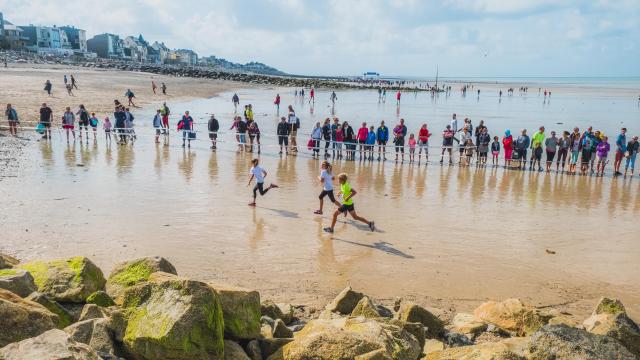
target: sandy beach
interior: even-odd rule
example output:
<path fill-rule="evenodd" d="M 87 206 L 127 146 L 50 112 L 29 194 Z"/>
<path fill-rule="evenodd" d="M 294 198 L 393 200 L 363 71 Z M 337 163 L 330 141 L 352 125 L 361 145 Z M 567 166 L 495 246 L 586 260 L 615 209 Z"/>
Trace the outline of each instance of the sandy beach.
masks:
<path fill-rule="evenodd" d="M 612 179 L 508 172 L 497 169 L 350 163 L 337 163 L 333 172 L 348 172 L 358 193 L 357 210 L 376 221 L 380 230 L 372 233 L 348 220 L 338 225 L 334 237 L 321 232 L 329 220 L 329 211 L 321 217 L 312 215 L 317 205 L 319 162 L 306 155 L 282 158 L 271 148 L 261 154 L 262 165 L 281 188 L 259 199 L 256 210 L 246 207 L 250 189 L 245 187 L 251 154 L 237 154 L 231 146 L 211 153 L 205 140 L 188 150 L 180 148 L 177 136 L 170 146 L 154 145 L 151 137 L 142 137 L 134 147 L 106 146 L 103 141 L 68 145 L 60 141 L 38 142 L 34 133 L 20 139 L 0 137 L 3 158 L 12 158 L 12 168 L 0 167 L 3 192 L 1 221 L 3 234 L 0 250 L 24 259 L 65 257 L 73 253 L 89 256 L 106 271 L 122 259 L 151 255 L 166 256 L 184 274 L 198 279 L 222 281 L 259 290 L 263 296 L 279 301 L 320 306 L 348 284 L 390 304 L 397 295 L 449 313 L 471 310 L 485 300 L 518 297 L 533 304 L 584 317 L 602 295 L 621 298 L 632 318 L 640 320 L 640 246 L 637 240 L 640 209 L 640 181 L 616 181 Z M 169 96 L 151 94 L 151 74 L 77 69 L 22 66 L 0 70 L 0 98 L 15 105 L 22 118 L 35 119 L 41 102 L 47 102 L 58 115 L 67 107 L 82 103 L 91 111 L 110 112 L 114 98 L 122 100 L 128 87 L 135 93 L 141 112 L 148 113 L 161 101 L 172 103 L 215 97 L 218 93 L 245 90 L 249 85 L 210 80 L 153 76 L 156 83 L 167 82 Z M 62 89 L 62 74 L 75 74 L 80 90 L 71 98 Z M 49 98 L 42 89 L 47 78 L 54 82 L 54 96 Z"/>

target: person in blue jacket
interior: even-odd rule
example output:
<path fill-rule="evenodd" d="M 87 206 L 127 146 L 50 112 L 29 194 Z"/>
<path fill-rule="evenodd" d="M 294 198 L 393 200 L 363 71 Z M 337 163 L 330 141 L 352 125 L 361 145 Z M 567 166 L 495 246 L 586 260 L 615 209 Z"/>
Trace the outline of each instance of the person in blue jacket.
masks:
<path fill-rule="evenodd" d="M 385 126 L 385 122 L 381 121 L 380 125 L 377 130 L 376 133 L 378 148 L 378 161 L 380 161 L 382 155 L 384 160 L 386 160 L 386 145 L 388 141 L 389 137 L 389 129 Z"/>
<path fill-rule="evenodd" d="M 527 150 L 531 143 L 529 136 L 527 134 L 527 130 L 523 129 L 520 136 L 516 139 L 515 144 L 515 149 L 518 155 L 519 163 L 518 169 L 522 165 L 522 170 L 526 170 L 526 162 Z"/>
<path fill-rule="evenodd" d="M 368 133 L 366 141 L 366 145 L 365 160 L 367 159 L 366 153 L 368 153 L 368 160 L 372 161 L 373 159 L 374 151 L 374 147 L 376 143 L 377 139 L 377 134 L 376 134 L 374 126 L 371 126 Z"/>

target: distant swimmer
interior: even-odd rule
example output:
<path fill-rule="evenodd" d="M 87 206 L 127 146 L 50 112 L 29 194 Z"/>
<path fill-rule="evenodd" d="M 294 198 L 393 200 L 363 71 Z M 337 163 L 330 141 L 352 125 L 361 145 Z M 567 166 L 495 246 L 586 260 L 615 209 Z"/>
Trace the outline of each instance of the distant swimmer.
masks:
<path fill-rule="evenodd" d="M 249 186 L 255 177 L 256 183 L 253 189 L 253 201 L 247 205 L 256 207 L 256 201 L 258 191 L 262 197 L 271 189 L 278 188 L 276 184 L 271 183 L 265 190 L 264 185 L 264 181 L 267 175 L 267 173 L 263 168 L 259 166 L 259 161 L 256 157 L 251 161 L 252 165 L 250 172 L 250 177 L 247 186 Z"/>
<path fill-rule="evenodd" d="M 358 193 L 348 182 L 348 177 L 346 173 L 341 173 L 338 177 L 341 189 L 339 196 L 341 195 L 343 200 L 341 206 L 334 212 L 331 225 L 330 227 L 324 227 L 324 232 L 333 233 L 338 216 L 342 213 L 351 215 L 353 219 L 359 221 L 368 225 L 371 231 L 375 231 L 375 223 L 360 216 L 356 213 L 353 201 L 353 197 Z"/>

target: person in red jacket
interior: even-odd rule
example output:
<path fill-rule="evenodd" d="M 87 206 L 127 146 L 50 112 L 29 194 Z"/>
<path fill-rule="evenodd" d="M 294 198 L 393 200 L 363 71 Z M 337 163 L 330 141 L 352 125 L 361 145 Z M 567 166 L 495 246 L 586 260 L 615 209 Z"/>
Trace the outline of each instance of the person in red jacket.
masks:
<path fill-rule="evenodd" d="M 366 122 L 363 122 L 361 127 L 358 131 L 356 138 L 359 145 L 359 150 L 360 160 L 364 159 L 363 158 L 363 154 L 365 151 L 366 146 L 366 142 L 368 135 L 368 130 Z"/>
<path fill-rule="evenodd" d="M 419 158 L 418 163 L 420 163 L 421 157 L 423 151 L 424 149 L 425 154 L 425 158 L 428 163 L 428 141 L 430 136 L 432 135 L 427 128 L 427 124 L 425 122 L 421 127 L 419 131 L 418 137 L 419 153 Z"/>
<path fill-rule="evenodd" d="M 511 160 L 513 152 L 513 138 L 510 132 L 510 130 L 506 130 L 505 132 L 505 136 L 503 137 L 502 142 L 505 154 L 505 167 L 510 167 L 511 165 Z"/>
<path fill-rule="evenodd" d="M 399 90 L 396 95 L 397 105 L 398 107 L 400 104 L 401 97 L 401 93 Z"/>

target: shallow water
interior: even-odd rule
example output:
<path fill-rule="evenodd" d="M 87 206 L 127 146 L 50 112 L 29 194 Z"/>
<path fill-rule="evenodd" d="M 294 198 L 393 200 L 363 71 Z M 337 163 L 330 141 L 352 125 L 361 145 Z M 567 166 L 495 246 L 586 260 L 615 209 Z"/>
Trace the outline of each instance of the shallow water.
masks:
<path fill-rule="evenodd" d="M 333 237 L 321 231 L 329 223 L 330 203 L 323 217 L 312 214 L 317 207 L 319 162 L 303 153 L 296 157 L 279 157 L 271 139 L 265 135 L 261 164 L 269 174 L 267 179 L 281 186 L 258 199 L 258 208 L 248 208 L 251 188 L 247 184 L 251 155 L 235 153 L 232 143 L 222 143 L 219 152 L 211 152 L 206 141 L 198 139 L 190 150 L 181 148 L 178 136 L 173 135 L 168 146 L 153 144 L 148 125 L 142 122 L 152 110 L 148 109 L 136 115 L 139 139 L 134 146 L 106 145 L 101 136 L 97 142 L 67 144 L 57 136 L 51 143 L 34 141 L 24 151 L 24 175 L 3 180 L 2 249 L 24 258 L 49 258 L 79 254 L 91 255 L 107 272 L 116 261 L 148 254 L 168 257 L 182 274 L 256 288 L 273 297 L 306 300 L 322 299 L 349 283 L 377 297 L 411 294 L 439 299 L 478 299 L 517 296 L 546 304 L 614 293 L 631 306 L 640 305 L 640 244 L 638 238 L 640 207 L 640 179 L 618 179 L 507 171 L 500 168 L 442 167 L 433 160 L 428 166 L 372 162 L 335 162 L 334 173 L 347 172 L 358 195 L 354 198 L 358 214 L 376 221 L 376 233 L 341 216 Z M 503 99 L 502 104 L 453 97 L 433 101 L 425 94 L 404 97 L 400 113 L 412 126 L 426 119 L 434 127 L 442 127 L 452 112 L 476 114 L 473 119 L 484 118 L 491 128 L 516 123 L 511 114 L 518 114 L 517 126 L 537 125 L 540 119 L 578 119 L 586 124 L 585 113 L 605 131 L 613 131 L 623 121 L 637 120 L 638 110 L 631 101 L 616 100 L 610 121 L 602 120 L 612 99 L 590 99 L 580 108 L 578 100 L 558 95 L 548 107 L 537 97 Z M 370 92 L 338 93 L 337 115 L 348 119 L 395 118 L 395 105 L 377 105 L 377 94 Z M 275 120 L 271 90 L 245 90 L 240 93 L 241 103 L 251 102 L 264 134 Z M 214 109 L 224 125 L 230 123 L 230 93 L 218 98 L 171 105 L 174 114 L 188 108 L 197 118 Z M 308 104 L 297 104 L 304 125 L 327 115 L 329 110 L 318 100 L 311 116 Z M 327 99 L 329 95 L 320 91 L 317 99 Z M 556 251 L 555 255 L 546 254 L 545 249 Z M 228 133 L 221 140 L 231 140 Z"/>

